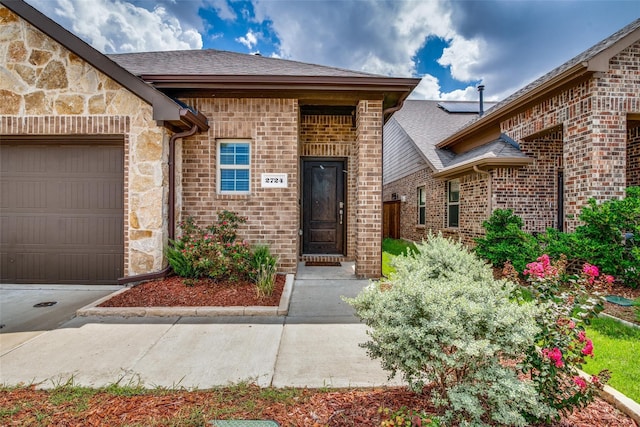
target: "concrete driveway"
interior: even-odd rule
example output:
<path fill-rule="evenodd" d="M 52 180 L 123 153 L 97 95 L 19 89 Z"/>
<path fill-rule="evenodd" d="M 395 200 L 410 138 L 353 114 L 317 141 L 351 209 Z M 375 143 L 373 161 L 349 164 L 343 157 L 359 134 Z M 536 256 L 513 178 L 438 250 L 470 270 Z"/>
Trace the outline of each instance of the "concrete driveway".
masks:
<path fill-rule="evenodd" d="M 0 384 L 33 383 L 46 388 L 72 380 L 78 385 L 98 387 L 114 384 L 143 384 L 148 387 L 165 387 L 208 388 L 242 382 L 251 382 L 261 386 L 336 387 L 394 385 L 403 383 L 397 379 L 389 380 L 379 361 L 370 359 L 359 344 L 367 340 L 367 327 L 359 321 L 351 307 L 342 301 L 341 296 L 355 296 L 369 281 L 357 279 L 346 265 L 344 269 L 300 268 L 294 284 L 288 316 L 268 317 L 227 317 L 213 318 L 173 316 L 161 317 L 77 317 L 63 322 L 74 315 L 71 309 L 61 317 L 62 325 L 52 319 L 37 331 L 21 331 L 2 335 L 21 337 L 23 343 L 16 346 L 3 343 L 0 355 Z M 3 305 L 16 305 L 27 297 L 15 293 L 13 303 L 3 296 Z M 44 288 L 38 299 L 62 299 L 64 293 L 46 295 Z M 74 300 L 76 309 L 84 305 L 78 290 Z M 23 310 L 31 310 L 37 301 L 22 304 Z M 12 307 L 15 316 L 24 315 L 18 307 Z M 98 298 L 95 294 L 88 294 L 89 302 Z"/>
<path fill-rule="evenodd" d="M 120 286 L 47 285 L 22 285 L 0 284 L 0 354 L 4 354 L 12 348 L 25 342 L 47 331 L 53 330 L 74 317 L 77 310 L 88 304 L 121 288 Z M 46 303 L 56 303 L 51 305 Z"/>

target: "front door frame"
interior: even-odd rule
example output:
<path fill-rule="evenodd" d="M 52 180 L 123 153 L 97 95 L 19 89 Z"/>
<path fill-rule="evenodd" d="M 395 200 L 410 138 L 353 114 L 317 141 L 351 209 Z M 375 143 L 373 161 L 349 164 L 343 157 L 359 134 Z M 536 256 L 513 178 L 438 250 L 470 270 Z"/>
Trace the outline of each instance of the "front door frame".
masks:
<path fill-rule="evenodd" d="M 348 166 L 349 162 L 347 157 L 323 157 L 305 156 L 300 158 L 301 162 L 301 182 L 300 189 L 301 193 L 300 198 L 300 222 L 301 226 L 300 233 L 300 255 L 320 256 L 325 255 L 333 256 L 337 255 L 342 256 L 346 256 L 348 243 L 347 244 L 348 229 L 348 212 L 349 208 L 348 203 Z M 307 235 L 304 230 L 305 224 L 305 207 L 306 203 L 305 184 L 305 168 L 306 164 L 311 162 L 338 162 L 342 163 L 342 181 L 343 217 L 341 235 L 341 242 L 342 250 L 338 252 L 322 253 L 305 253 L 305 239 Z"/>

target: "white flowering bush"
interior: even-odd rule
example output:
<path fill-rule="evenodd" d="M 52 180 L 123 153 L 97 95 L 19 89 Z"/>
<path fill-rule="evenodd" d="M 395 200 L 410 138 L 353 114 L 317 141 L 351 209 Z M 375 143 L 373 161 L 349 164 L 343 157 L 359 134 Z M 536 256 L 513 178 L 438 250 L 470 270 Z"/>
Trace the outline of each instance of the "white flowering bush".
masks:
<path fill-rule="evenodd" d="M 373 282 L 355 298 L 348 300 L 359 316 L 369 327 L 370 340 L 362 345 L 371 357 L 380 359 L 382 365 L 392 376 L 399 372 L 415 391 L 421 392 L 426 384 L 430 384 L 432 402 L 446 409 L 446 420 L 477 426 L 499 423 L 506 425 L 523 426 L 528 423 L 522 414 L 534 414 L 543 418 L 548 407 L 541 402 L 531 381 L 519 378 L 515 363 L 504 363 L 521 359 L 534 342 L 534 338 L 539 330 L 535 320 L 538 309 L 535 304 L 513 301 L 513 283 L 494 280 L 491 268 L 459 244 L 439 236 L 430 236 L 427 241 L 417 245 L 418 253 L 413 256 L 400 256 L 394 260 L 395 272 L 386 283 Z"/>

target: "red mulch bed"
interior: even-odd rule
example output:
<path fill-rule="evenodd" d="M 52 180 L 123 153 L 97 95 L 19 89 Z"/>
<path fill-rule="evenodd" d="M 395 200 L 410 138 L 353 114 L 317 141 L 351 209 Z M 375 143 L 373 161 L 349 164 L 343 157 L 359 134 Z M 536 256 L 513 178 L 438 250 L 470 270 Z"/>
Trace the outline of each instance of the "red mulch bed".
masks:
<path fill-rule="evenodd" d="M 378 409 L 384 407 L 394 411 L 404 406 L 434 414 L 438 413 L 424 396 L 415 394 L 404 388 L 359 389 L 331 391 L 301 389 L 296 397 L 285 402 L 270 399 L 255 386 L 249 386 L 249 391 L 235 397 L 235 391 L 171 391 L 133 396 L 119 396 L 101 392 L 91 398 L 87 408 L 79 411 L 70 403 L 67 408 L 53 405 L 48 392 L 29 387 L 8 391 L 0 391 L 0 408 L 23 408 L 8 418 L 0 418 L 0 424 L 13 426 L 37 424 L 39 418 L 46 414 L 46 424 L 53 426 L 87 425 L 96 426 L 141 425 L 167 425 L 173 422 L 193 424 L 192 413 L 205 414 L 202 423 L 215 418 L 214 414 L 225 414 L 220 419 L 272 419 L 284 426 L 314 427 L 325 426 L 331 427 L 354 426 L 364 427 L 379 426 L 382 419 Z M 229 283 L 199 280 L 188 287 L 182 278 L 175 277 L 143 283 L 102 303 L 101 307 L 202 306 L 278 306 L 286 276 L 278 275 L 276 288 L 271 298 L 257 298 L 255 285 L 248 283 Z M 638 427 L 634 421 L 601 399 L 597 399 L 586 408 L 577 410 L 551 426 L 556 427 Z M 625 296 L 635 296 L 639 291 L 625 292 Z M 243 398 L 251 401 L 246 406 L 242 404 Z M 221 398 L 220 393 L 228 397 Z"/>
<path fill-rule="evenodd" d="M 191 284 L 183 278 L 175 276 L 143 283 L 113 297 L 99 305 L 99 307 L 151 307 L 220 306 L 224 307 L 235 306 L 278 306 L 287 276 L 278 274 L 273 294 L 269 297 L 258 297 L 255 284 L 248 282 L 217 282 L 210 279 L 193 280 Z"/>
<path fill-rule="evenodd" d="M 52 399 L 55 392 L 39 390 L 29 387 L 0 391 L 0 407 L 11 411 L 10 415 L 0 415 L 0 424 L 10 426 L 39 425 L 66 426 L 181 425 L 203 425 L 214 419 L 269 419 L 277 421 L 281 426 L 298 427 L 340 427 L 351 426 L 366 427 L 379 426 L 382 419 L 378 409 L 382 407 L 394 411 L 404 406 L 429 413 L 438 414 L 424 396 L 415 394 L 404 388 L 355 389 L 338 391 L 328 391 L 304 389 L 284 391 L 288 398 L 278 398 L 253 385 L 243 387 L 203 391 L 158 391 L 129 396 L 100 392 L 87 398 L 87 402 L 80 405 L 75 399 Z M 578 410 L 550 426 L 557 427 L 638 427 L 633 421 L 602 401 L 598 400 L 584 409 Z"/>

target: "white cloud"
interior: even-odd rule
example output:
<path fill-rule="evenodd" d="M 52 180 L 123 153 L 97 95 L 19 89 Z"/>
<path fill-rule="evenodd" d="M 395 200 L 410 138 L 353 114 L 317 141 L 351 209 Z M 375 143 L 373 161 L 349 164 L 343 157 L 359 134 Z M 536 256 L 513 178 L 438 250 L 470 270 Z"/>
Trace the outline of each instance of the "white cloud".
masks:
<path fill-rule="evenodd" d="M 442 92 L 439 80 L 434 76 L 427 74 L 422 76 L 421 81 L 418 86 L 414 89 L 409 98 L 412 99 L 435 100 L 477 101 L 479 97 L 476 86 L 469 86 L 463 89 L 460 89 L 449 92 Z M 489 99 L 485 98 L 487 101 L 496 99 Z"/>
<path fill-rule="evenodd" d="M 478 38 L 470 40 L 465 39 L 459 36 L 454 36 L 449 42 L 449 47 L 444 49 L 442 55 L 437 62 L 444 67 L 450 67 L 452 77 L 460 81 L 467 81 L 480 80 L 481 78 L 476 69 L 480 64 L 482 57 L 482 52 L 486 50 L 486 44 L 482 39 Z"/>
<path fill-rule="evenodd" d="M 217 14 L 221 19 L 229 21 L 233 21 L 238 17 L 234 10 L 229 4 L 226 0 L 205 0 L 213 6 Z"/>
<path fill-rule="evenodd" d="M 245 36 L 239 37 L 235 39 L 238 42 L 242 44 L 251 50 L 257 44 L 258 40 L 257 34 L 255 33 L 250 29 L 249 29 Z"/>
<path fill-rule="evenodd" d="M 202 47 L 202 35 L 194 28 L 183 27 L 180 21 L 163 6 L 156 6 L 152 11 L 121 0 L 94 0 L 90 1 L 78 0 L 60 0 L 53 2 L 42 0 L 30 0 L 34 5 L 100 51 L 104 53 L 165 50 L 198 49 Z"/>
<path fill-rule="evenodd" d="M 422 77 L 420 82 L 418 86 L 414 89 L 409 98 L 413 99 L 436 100 L 441 99 L 441 90 L 439 82 L 437 78 L 433 76 L 427 74 Z"/>

